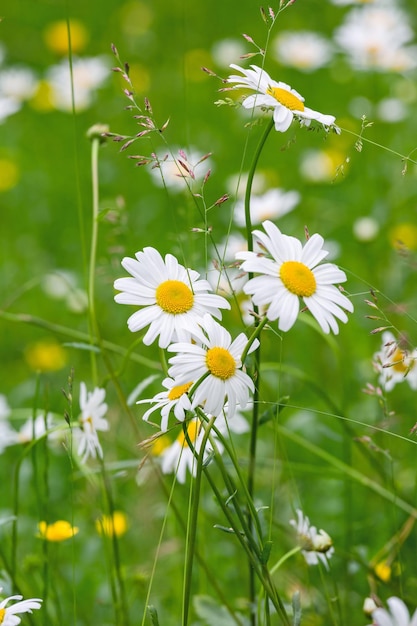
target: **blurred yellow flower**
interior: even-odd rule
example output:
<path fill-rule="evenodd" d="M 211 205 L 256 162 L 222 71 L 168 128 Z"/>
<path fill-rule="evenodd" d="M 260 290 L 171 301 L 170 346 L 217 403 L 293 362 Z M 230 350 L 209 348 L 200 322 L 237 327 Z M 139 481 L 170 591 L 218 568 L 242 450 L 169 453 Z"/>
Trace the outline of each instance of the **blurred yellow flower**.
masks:
<path fill-rule="evenodd" d="M 17 164 L 13 161 L 7 158 L 0 158 L 0 170 L 1 174 L 0 179 L 0 192 L 8 191 L 9 190 L 16 186 L 19 178 L 19 170 Z"/>
<path fill-rule="evenodd" d="M 384 582 L 388 582 L 390 580 L 392 571 L 390 566 L 387 561 L 382 561 L 375 565 L 374 571 L 378 578 Z"/>
<path fill-rule="evenodd" d="M 128 527 L 127 516 L 121 511 L 114 511 L 113 515 L 103 515 L 101 518 L 97 519 L 95 524 L 97 532 L 101 535 L 104 535 L 108 537 L 112 537 L 115 535 L 119 537 L 126 533 Z"/>
<path fill-rule="evenodd" d="M 63 520 L 59 520 L 49 525 L 46 521 L 40 521 L 38 525 L 39 533 L 39 537 L 52 542 L 58 542 L 63 541 L 76 535 L 79 531 L 78 527 L 74 527 L 67 521 Z"/>
<path fill-rule="evenodd" d="M 29 103 L 32 107 L 34 109 L 41 112 L 46 112 L 50 111 L 54 109 L 53 96 L 53 90 L 51 86 L 48 81 L 44 80 L 40 80 L 38 84 L 36 92 L 33 96 L 29 101 Z"/>
<path fill-rule="evenodd" d="M 30 368 L 34 371 L 57 371 L 61 369 L 66 365 L 67 357 L 65 350 L 56 342 L 52 340 L 40 340 L 27 346 L 24 353 L 25 359 Z"/>
<path fill-rule="evenodd" d="M 396 225 L 390 231 L 389 236 L 391 244 L 395 249 L 401 249 L 405 248 L 409 250 L 417 250 L 417 228 L 416 224 L 404 222 Z"/>
<path fill-rule="evenodd" d="M 136 0 L 122 5 L 120 12 L 121 29 L 123 30 L 126 35 L 134 37 L 142 35 L 148 31 L 153 20 L 153 11 L 144 3 Z"/>
<path fill-rule="evenodd" d="M 146 67 L 138 63 L 133 63 L 130 65 L 129 76 L 131 81 L 134 87 L 136 93 L 142 94 L 146 94 L 149 90 L 151 81 L 150 77 L 150 73 Z M 127 87 L 123 78 L 122 81 L 123 88 Z"/>
<path fill-rule="evenodd" d="M 170 446 L 172 442 L 171 441 L 168 435 L 163 435 L 156 437 L 153 442 L 151 448 L 151 452 L 153 456 L 160 456 L 164 450 Z"/>
<path fill-rule="evenodd" d="M 44 31 L 43 36 L 46 46 L 52 51 L 58 54 L 65 55 L 69 49 L 68 26 L 66 20 L 60 20 L 49 24 Z M 71 51 L 74 53 L 78 53 L 84 49 L 88 40 L 88 33 L 86 28 L 82 23 L 77 20 L 72 19 L 69 21 L 70 27 L 70 33 Z"/>

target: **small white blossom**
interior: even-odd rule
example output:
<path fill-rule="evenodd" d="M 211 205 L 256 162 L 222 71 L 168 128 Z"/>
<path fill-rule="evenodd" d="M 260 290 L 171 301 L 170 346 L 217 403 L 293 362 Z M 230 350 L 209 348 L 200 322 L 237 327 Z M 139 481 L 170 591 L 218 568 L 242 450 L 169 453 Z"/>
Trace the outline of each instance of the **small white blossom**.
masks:
<path fill-rule="evenodd" d="M 299 544 L 302 549 L 302 553 L 306 561 L 310 565 L 314 565 L 322 562 L 328 569 L 328 559 L 333 555 L 334 550 L 330 536 L 323 530 L 317 531 L 316 526 L 311 526 L 309 518 L 303 514 L 301 510 L 297 509 L 297 520 L 290 520 L 290 524 L 296 529 Z"/>

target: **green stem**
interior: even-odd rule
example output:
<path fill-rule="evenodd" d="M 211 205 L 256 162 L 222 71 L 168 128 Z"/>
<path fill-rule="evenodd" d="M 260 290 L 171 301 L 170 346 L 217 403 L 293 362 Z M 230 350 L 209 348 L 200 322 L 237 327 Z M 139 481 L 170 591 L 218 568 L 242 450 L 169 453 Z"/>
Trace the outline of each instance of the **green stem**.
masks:
<path fill-rule="evenodd" d="M 115 607 L 116 617 L 116 622 L 119 623 L 118 612 L 120 609 L 122 616 L 122 626 L 129 626 L 129 616 L 128 605 L 126 595 L 124 579 L 122 573 L 120 553 L 118 538 L 113 526 L 111 534 L 111 541 L 115 571 L 115 578 L 117 582 L 119 598 L 117 596 L 116 590 L 113 581 L 113 576 L 111 576 L 111 585 Z M 110 518 L 113 520 L 115 510 L 112 492 L 110 482 L 108 478 L 104 462 L 100 457 L 101 470 L 105 495 Z"/>
<path fill-rule="evenodd" d="M 251 500 L 253 500 L 254 486 L 254 478 L 256 462 L 257 429 L 258 427 L 258 404 L 260 379 L 259 375 L 260 371 L 260 344 L 255 353 L 255 363 L 253 377 L 257 382 L 254 395 L 249 454 L 248 481 L 248 490 Z M 251 166 L 249 170 L 245 196 L 245 219 L 247 243 L 249 252 L 253 250 L 252 226 L 250 212 L 250 201 L 253 181 L 259 159 L 267 139 L 274 125 L 272 116 L 267 127 L 257 146 Z M 254 607 L 256 594 L 255 583 L 255 574 L 253 569 L 249 564 L 249 596 L 250 606 Z M 251 625 L 255 626 L 256 620 L 256 614 L 252 611 L 251 618 Z M 255 334 L 259 325 L 257 316 L 255 318 Z M 257 307 L 253 307 L 256 314 L 257 312 Z M 249 272 L 249 279 L 253 277 Z M 247 349 L 244 355 L 246 358 Z"/>
<path fill-rule="evenodd" d="M 197 462 L 195 482 L 193 492 L 194 493 L 187 541 L 186 563 L 184 587 L 183 604 L 183 615 L 182 622 L 183 626 L 188 626 L 189 608 L 191 600 L 191 588 L 193 564 L 195 557 L 195 548 L 197 532 L 199 504 L 201 489 L 201 481 L 203 472 L 204 454 L 211 428 L 216 418 L 214 415 L 206 426 L 198 454 L 194 447 L 194 443 L 190 439 L 187 430 L 187 425 L 183 423 L 184 434 L 188 444 L 196 457 Z"/>
<path fill-rule="evenodd" d="M 284 555 L 279 560 L 270 570 L 270 574 L 271 576 L 282 566 L 284 562 L 294 555 L 301 551 L 301 546 L 297 546 L 291 550 Z"/>
<path fill-rule="evenodd" d="M 245 196 L 245 214 L 246 234 L 249 251 L 253 251 L 252 228 L 250 213 L 250 200 L 253 181 L 257 165 L 264 146 L 271 130 L 274 125 L 274 121 L 272 117 L 266 129 L 257 146 L 251 166 L 248 175 Z"/>
<path fill-rule="evenodd" d="M 92 198 L 92 226 L 88 283 L 89 324 L 90 340 L 90 344 L 94 346 L 97 324 L 95 309 L 95 274 L 97 247 L 98 233 L 99 197 L 98 157 L 100 142 L 99 137 L 95 136 L 92 138 L 91 153 Z M 91 351 L 90 355 L 91 357 L 92 375 L 94 383 L 97 384 L 97 363 L 95 351 Z"/>

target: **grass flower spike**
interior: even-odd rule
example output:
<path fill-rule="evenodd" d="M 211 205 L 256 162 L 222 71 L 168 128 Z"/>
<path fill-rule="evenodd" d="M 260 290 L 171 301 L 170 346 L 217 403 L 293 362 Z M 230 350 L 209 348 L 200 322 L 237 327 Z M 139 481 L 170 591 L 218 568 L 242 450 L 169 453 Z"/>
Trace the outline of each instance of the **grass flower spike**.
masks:
<path fill-rule="evenodd" d="M 300 509 L 297 509 L 297 521 L 291 519 L 290 523 L 296 530 L 299 543 L 306 561 L 310 565 L 316 565 L 321 561 L 328 569 L 328 560 L 334 552 L 330 536 L 323 530 L 317 531 L 316 527 L 311 525 L 308 517 L 304 515 Z"/>
<path fill-rule="evenodd" d="M 255 65 L 251 65 L 251 69 L 245 69 L 232 63 L 230 67 L 241 72 L 244 76 L 230 75 L 227 79 L 227 83 L 236 83 L 232 89 L 249 88 L 258 93 L 247 96 L 242 102 L 243 108 L 250 109 L 261 107 L 268 109 L 273 109 L 273 117 L 276 130 L 282 132 L 288 130 L 294 118 L 300 119 L 303 124 L 307 126 L 314 120 L 320 122 L 327 129 L 335 123 L 335 116 L 322 114 L 309 108 L 304 105 L 304 98 L 287 84 L 283 82 L 278 82 L 270 78 L 267 72 Z"/>
<path fill-rule="evenodd" d="M 120 278 L 115 281 L 114 288 L 122 292 L 114 296 L 117 303 L 135 305 L 143 307 L 131 315 L 128 321 L 128 327 L 133 333 L 150 325 L 143 339 L 144 345 L 150 345 L 159 337 L 159 347 L 165 348 L 174 341 L 187 341 L 193 329 L 197 329 L 205 313 L 221 318 L 220 308 L 227 309 L 231 307 L 223 297 L 210 293 L 211 287 L 207 281 L 200 279 L 197 272 L 182 266 L 173 255 L 167 254 L 164 260 L 157 250 L 148 246 L 144 250 L 136 253 L 136 259 L 125 257 L 122 262 L 123 267 L 131 274 L 132 278 Z"/>
<path fill-rule="evenodd" d="M 228 416 L 232 417 L 238 404 L 243 410 L 249 399 L 249 392 L 254 392 L 254 384 L 251 378 L 242 370 L 241 355 L 247 343 L 247 338 L 243 332 L 232 342 L 231 334 L 207 314 L 202 322 L 202 329 L 196 335 L 197 343 L 176 343 L 169 346 L 168 350 L 178 353 L 169 360 L 171 366 L 168 373 L 180 384 L 205 377 L 196 388 L 193 398 L 194 405 L 201 405 L 207 413 L 218 416 L 228 400 Z M 258 345 L 257 339 L 251 346 L 251 350 L 255 350 Z"/>
<path fill-rule="evenodd" d="M 41 607 L 42 599 L 34 598 L 23 600 L 21 595 L 15 595 L 7 598 L 0 602 L 0 624 L 3 626 L 16 626 L 21 623 L 21 618 L 16 615 L 20 613 L 32 613 L 32 609 L 38 609 Z M 19 601 L 7 608 L 7 604 L 12 600 L 17 600 Z"/>
<path fill-rule="evenodd" d="M 417 609 L 410 621 L 410 615 L 407 607 L 403 601 L 397 597 L 393 596 L 386 601 L 389 608 L 389 612 L 385 609 L 381 608 L 377 608 L 372 614 L 373 623 L 372 626 L 417 626 Z"/>
<path fill-rule="evenodd" d="M 319 264 L 329 253 L 322 248 L 324 241 L 320 235 L 314 234 L 303 247 L 300 241 L 294 237 L 285 235 L 270 221 L 264 221 L 263 226 L 266 233 L 257 230 L 252 234 L 259 239 L 262 246 L 268 251 L 272 258 L 263 257 L 253 252 L 238 252 L 236 257 L 244 262 L 240 265 L 244 271 L 262 274 L 251 279 L 244 285 L 244 291 L 252 296 L 253 302 L 259 306 L 268 306 L 266 314 L 269 320 L 279 319 L 278 326 L 281 331 L 288 331 L 294 324 L 299 313 L 301 297 L 325 334 L 333 331 L 336 335 L 339 331 L 336 318 L 346 324 L 348 318 L 345 311 L 353 312 L 353 306 L 350 300 L 334 285 L 346 281 L 346 274 L 332 263 Z"/>

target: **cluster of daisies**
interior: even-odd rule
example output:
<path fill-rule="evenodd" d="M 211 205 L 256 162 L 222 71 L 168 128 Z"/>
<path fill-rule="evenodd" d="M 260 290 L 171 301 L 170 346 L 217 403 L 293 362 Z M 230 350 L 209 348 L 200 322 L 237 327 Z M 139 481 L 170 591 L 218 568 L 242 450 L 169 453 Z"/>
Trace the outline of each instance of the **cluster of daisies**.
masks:
<path fill-rule="evenodd" d="M 151 407 L 143 414 L 146 421 L 152 415 L 160 414 L 160 428 L 163 433 L 168 429 L 170 416 L 178 423 L 185 422 L 192 433 L 189 437 L 198 453 L 202 437 L 201 416 L 218 417 L 219 430 L 241 432 L 245 429 L 240 412 L 246 408 L 254 391 L 254 382 L 245 370 L 245 357 L 258 348 L 259 340 L 255 337 L 249 340 L 244 332 L 234 338 L 221 324 L 222 310 L 230 309 L 230 304 L 225 298 L 213 292 L 210 283 L 193 270 L 181 265 L 173 255 L 167 254 L 164 259 L 155 248 L 146 247 L 133 258 L 125 257 L 121 264 L 130 276 L 115 280 L 116 302 L 137 307 L 128 320 L 128 327 L 133 332 L 143 331 L 143 343 L 147 346 L 155 342 L 170 354 L 168 375 L 162 383 L 163 389 L 152 398 L 138 401 L 151 403 Z M 278 320 L 279 331 L 289 331 L 295 323 L 302 306 L 307 308 L 315 318 L 324 333 L 338 333 L 338 322 L 347 322 L 347 312 L 353 312 L 352 303 L 341 291 L 338 285 L 346 280 L 346 274 L 332 263 L 321 263 L 327 254 L 322 237 L 315 233 L 304 245 L 296 238 L 282 234 L 274 223 L 265 220 L 262 230 L 255 230 L 253 235 L 261 252 L 239 252 L 236 256 L 244 273 L 257 274 L 244 284 L 243 289 L 252 299 L 253 305 L 262 308 L 264 322 Z M 178 456 L 171 451 L 164 452 L 163 467 L 172 467 L 175 459 L 179 464 Z M 188 444 L 182 433 L 176 446 L 183 450 Z M 185 476 L 182 465 L 178 476 L 181 481 Z"/>

